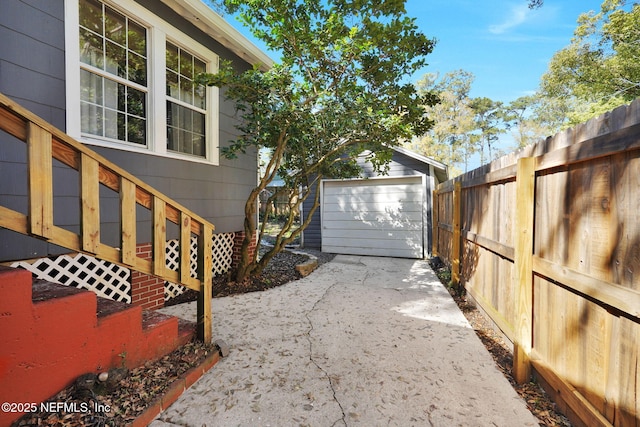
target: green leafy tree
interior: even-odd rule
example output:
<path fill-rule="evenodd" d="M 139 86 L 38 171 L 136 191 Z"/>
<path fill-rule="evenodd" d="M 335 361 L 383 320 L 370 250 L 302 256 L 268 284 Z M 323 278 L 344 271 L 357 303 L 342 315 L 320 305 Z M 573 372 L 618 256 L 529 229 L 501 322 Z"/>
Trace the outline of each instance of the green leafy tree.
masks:
<path fill-rule="evenodd" d="M 262 271 L 273 257 L 300 234 L 319 205 L 318 181 L 322 178 L 355 176 L 360 172 L 355 159 L 366 149 L 371 153 L 367 158 L 376 170 L 384 170 L 391 157 L 392 147 L 416 134 L 424 134 L 432 124 L 421 106 L 433 104 L 437 99 L 429 93 L 419 94 L 407 78 L 425 65 L 426 56 L 432 51 L 434 42 L 418 31 L 415 20 L 407 17 L 403 0 L 225 0 L 227 11 L 238 16 L 271 49 L 281 54 L 281 62 L 264 73 L 255 68 L 241 73 L 224 61 L 218 73 L 202 76 L 203 83 L 224 88 L 229 99 L 235 102 L 241 120 L 238 126 L 241 135 L 222 151 L 225 156 L 232 158 L 241 152 L 262 148 L 271 149 L 272 156 L 265 166 L 265 173 L 246 201 L 244 226 L 245 238 L 242 247 L 242 257 L 233 276 L 237 282 Z M 290 214 L 274 244 L 261 258 L 250 256 L 249 248 L 252 236 L 257 227 L 257 203 L 260 192 L 268 186 L 278 172 L 287 185 L 281 191 L 289 195 Z M 314 207 L 299 227 L 294 225 L 293 213 L 307 197 L 312 197 Z M 264 225 L 259 231 L 259 243 L 264 229 Z"/>
<path fill-rule="evenodd" d="M 505 120 L 509 123 L 509 127 L 516 142 L 516 148 L 520 148 L 538 141 L 561 130 L 567 122 L 568 112 L 566 103 L 550 98 L 544 97 L 540 92 L 534 94 L 521 97 L 511 102 L 505 109 L 506 113 Z"/>
<path fill-rule="evenodd" d="M 604 0 L 598 13 L 592 12 L 582 14 L 578 20 L 578 24 L 570 45 L 556 53 L 550 63 L 548 71 L 542 78 L 541 89 L 544 96 L 563 100 L 577 112 L 568 114 L 569 124 L 575 124 L 602 113 L 640 96 L 640 8 L 640 4 L 635 3 L 631 8 L 625 8 L 625 0 Z"/>
<path fill-rule="evenodd" d="M 436 74 L 427 74 L 416 84 L 420 93 L 432 93 L 438 95 L 439 104 L 424 107 L 428 116 L 434 121 L 434 125 L 428 133 L 421 137 L 416 137 L 404 145 L 414 151 L 442 162 L 450 166 L 452 175 L 466 169 L 468 160 L 476 148 L 470 138 L 470 134 L 474 127 L 474 113 L 470 107 L 471 100 L 469 94 L 474 78 L 472 73 L 462 70 L 458 70 L 444 74 L 441 78 Z"/>
<path fill-rule="evenodd" d="M 480 97 L 471 99 L 470 106 L 474 113 L 475 117 L 475 128 L 479 132 L 477 142 L 480 155 L 480 163 L 484 164 L 494 159 L 494 143 L 498 141 L 499 135 L 505 133 L 507 130 L 508 119 L 502 103 L 498 101 L 494 101 L 486 97 Z M 486 158 L 485 150 L 487 150 L 488 156 Z"/>

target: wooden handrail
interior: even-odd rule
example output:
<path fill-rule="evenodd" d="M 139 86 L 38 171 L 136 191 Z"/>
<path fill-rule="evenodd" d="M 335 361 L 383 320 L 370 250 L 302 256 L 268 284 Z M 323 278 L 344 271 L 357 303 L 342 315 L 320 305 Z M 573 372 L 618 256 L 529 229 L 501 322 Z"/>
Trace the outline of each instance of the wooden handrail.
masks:
<path fill-rule="evenodd" d="M 118 264 L 139 272 L 153 275 L 198 291 L 198 338 L 207 343 L 211 341 L 211 308 L 212 260 L 211 247 L 214 225 L 124 170 L 0 93 L 0 129 L 27 144 L 28 188 L 29 207 L 27 215 L 0 205 L 0 226 L 22 234 L 40 238 L 73 251 L 89 254 L 99 259 Z M 81 204 L 81 225 L 79 235 L 53 224 L 53 158 L 79 172 Z M 100 207 L 99 184 L 119 193 L 120 199 L 121 235 L 119 247 L 112 247 L 101 242 L 100 235 Z M 153 230 L 152 261 L 136 257 L 136 203 L 152 211 Z M 178 225 L 180 230 L 179 271 L 167 270 L 165 261 L 166 221 L 170 221 Z M 190 276 L 190 240 L 192 234 L 198 236 L 198 278 Z"/>

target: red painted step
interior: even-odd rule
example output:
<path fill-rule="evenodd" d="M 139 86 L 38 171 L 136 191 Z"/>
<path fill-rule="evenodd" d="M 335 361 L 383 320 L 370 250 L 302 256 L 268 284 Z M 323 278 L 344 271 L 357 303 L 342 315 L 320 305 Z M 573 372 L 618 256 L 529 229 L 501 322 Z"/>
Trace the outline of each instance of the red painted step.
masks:
<path fill-rule="evenodd" d="M 195 325 L 160 313 L 145 311 L 138 307 L 97 297 L 93 292 L 32 279 L 31 273 L 25 270 L 9 268 L 0 266 L 0 402 L 27 403 L 38 403 L 47 399 L 72 383 L 79 375 L 89 372 L 97 373 L 122 365 L 132 368 L 167 354 L 191 339 L 195 330 Z M 0 426 L 8 425 L 23 414 L 0 412 Z"/>

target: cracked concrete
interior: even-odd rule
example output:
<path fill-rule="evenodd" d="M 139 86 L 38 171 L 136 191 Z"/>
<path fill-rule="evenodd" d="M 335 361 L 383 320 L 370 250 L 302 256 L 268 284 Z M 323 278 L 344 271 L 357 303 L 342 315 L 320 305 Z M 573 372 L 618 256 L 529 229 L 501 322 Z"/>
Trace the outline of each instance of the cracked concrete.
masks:
<path fill-rule="evenodd" d="M 373 257 L 338 256 L 331 262 L 323 265 L 308 277 L 268 291 L 212 300 L 213 336 L 229 343 L 231 353 L 198 381 L 152 423 L 151 427 L 188 426 L 379 426 L 535 426 L 538 422 L 499 371 L 460 311 L 424 261 Z M 166 308 L 161 311 L 194 320 L 196 309 L 194 303 Z"/>

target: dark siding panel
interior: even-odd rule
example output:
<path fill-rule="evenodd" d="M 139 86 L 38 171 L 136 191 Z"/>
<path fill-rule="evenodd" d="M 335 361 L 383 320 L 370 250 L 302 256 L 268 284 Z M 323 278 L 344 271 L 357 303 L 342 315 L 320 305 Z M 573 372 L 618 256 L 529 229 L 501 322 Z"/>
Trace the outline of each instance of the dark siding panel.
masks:
<path fill-rule="evenodd" d="M 39 111 L 34 111 L 57 126 L 64 126 L 64 122 L 59 122 L 60 117 L 64 118 L 65 99 L 64 84 L 64 24 L 61 18 L 64 11 L 64 1 L 52 1 L 48 2 L 34 1 L 30 3 L 15 0 L 3 0 L 0 4 L 0 65 L 0 92 L 12 97 L 28 108 L 33 108 L 25 104 L 29 102 L 40 105 Z"/>
<path fill-rule="evenodd" d="M 315 212 L 309 225 L 303 232 L 303 246 L 307 248 L 320 249 L 322 241 L 321 240 L 321 208 L 319 207 Z M 313 196 L 311 196 L 303 202 L 303 213 L 306 219 L 307 218 L 313 204 Z"/>
<path fill-rule="evenodd" d="M 0 0 L 0 91 L 59 128 L 65 130 L 65 119 L 64 6 L 64 0 Z M 244 206 L 248 194 L 256 185 L 257 154 L 253 151 L 234 160 L 220 159 L 220 165 L 216 166 L 104 148 L 90 147 L 126 170 L 212 222 L 216 227 L 216 233 L 242 230 Z M 5 179 L 10 170 L 25 170 L 25 148 L 22 142 L 6 142 L 11 138 L 0 134 L 2 149 L 0 153 L 0 201 L 26 214 L 27 204 L 25 181 Z M 58 166 L 54 168 L 55 223 L 77 232 L 79 225 L 79 193 L 77 172 Z M 67 252 L 62 248 L 5 230 L 0 230 L 0 261 L 34 258 Z M 155 0 L 139 0 L 138 2 L 216 53 L 222 58 L 233 60 L 239 70 L 251 67 L 221 45 L 177 15 L 164 4 Z M 101 216 L 105 222 L 100 229 L 104 243 L 116 245 L 119 238 L 119 209 L 113 192 L 101 190 L 105 197 L 101 204 Z M 236 125 L 238 121 L 233 105 L 227 103 L 222 92 L 220 98 L 219 136 L 220 146 L 226 146 L 237 134 Z M 148 242 L 151 236 L 150 215 L 146 209 L 138 208 L 138 242 Z"/>
<path fill-rule="evenodd" d="M 63 130 L 65 126 L 64 39 L 64 2 L 60 0 L 47 1 L 31 0 L 0 0 L 0 92 L 1 92 Z M 21 212 L 26 213 L 28 201 L 26 195 L 26 145 L 2 133 L 2 152 L 0 156 L 0 171 L 1 175 L 0 196 L 2 203 Z M 0 260 L 27 259 L 60 252 L 60 248 L 49 245 L 46 242 L 19 235 L 7 230 L 0 230 Z"/>

